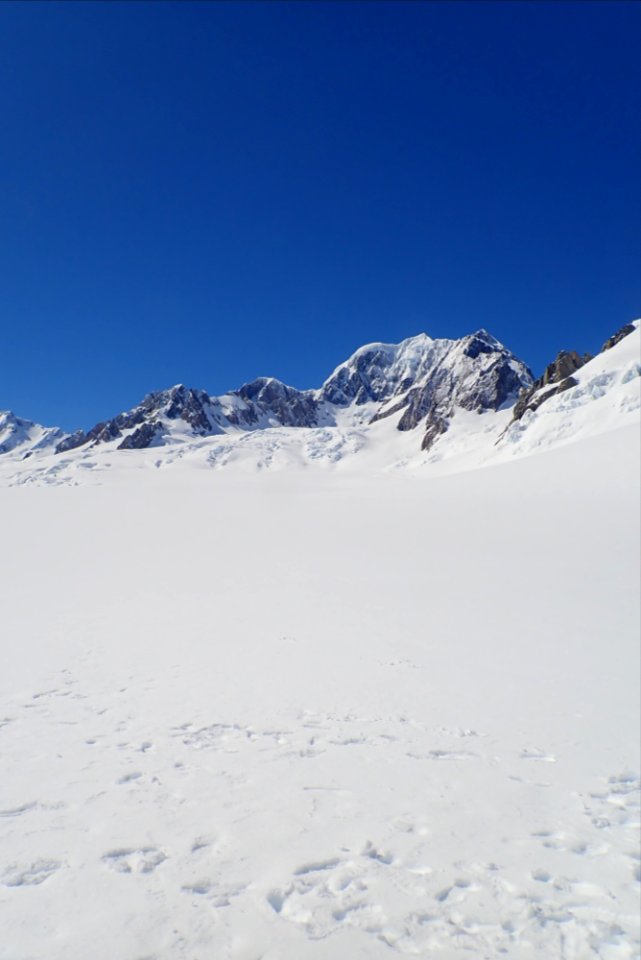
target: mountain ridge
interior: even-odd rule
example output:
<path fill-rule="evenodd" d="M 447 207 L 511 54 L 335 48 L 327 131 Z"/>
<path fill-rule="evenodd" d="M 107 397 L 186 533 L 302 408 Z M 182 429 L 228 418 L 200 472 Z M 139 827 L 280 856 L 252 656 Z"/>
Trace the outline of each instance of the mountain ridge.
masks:
<path fill-rule="evenodd" d="M 433 339 L 423 332 L 394 344 L 375 342 L 363 345 L 336 367 L 319 388 L 300 390 L 272 377 L 258 377 L 235 390 L 217 396 L 183 384 L 147 394 L 139 404 L 87 430 L 68 433 L 24 420 L 8 412 L 0 413 L 0 454 L 18 460 L 110 444 L 121 451 L 171 445 L 193 439 L 282 428 L 364 428 L 388 419 L 400 433 L 420 433 L 419 449 L 427 453 L 448 430 L 458 410 L 478 413 L 513 409 L 512 424 L 553 396 L 577 385 L 572 374 L 592 358 L 563 350 L 537 381 L 528 367 L 483 327 L 475 332 L 458 339 Z M 637 322 L 626 325 L 605 342 L 603 350 L 612 349 L 639 326 Z"/>
<path fill-rule="evenodd" d="M 227 393 L 217 396 L 183 384 L 147 394 L 137 405 L 83 431 L 51 434 L 55 453 L 64 453 L 82 446 L 119 441 L 119 449 L 133 449 L 163 444 L 171 431 L 172 421 L 182 421 L 194 436 L 213 436 L 233 430 L 265 429 L 273 426 L 316 427 L 336 425 L 339 409 L 377 404 L 369 419 L 386 417 L 407 406 L 408 412 L 398 429 L 407 431 L 425 423 L 423 443 L 441 431 L 455 404 L 471 409 L 496 409 L 534 380 L 527 366 L 484 329 L 457 340 L 434 339 L 422 332 L 397 344 L 372 343 L 361 346 L 346 360 L 337 366 L 318 389 L 299 390 L 273 377 L 259 377 Z M 385 410 L 385 405 L 394 400 L 394 410 Z M 30 448 L 24 451 L 28 457 L 35 451 Z"/>

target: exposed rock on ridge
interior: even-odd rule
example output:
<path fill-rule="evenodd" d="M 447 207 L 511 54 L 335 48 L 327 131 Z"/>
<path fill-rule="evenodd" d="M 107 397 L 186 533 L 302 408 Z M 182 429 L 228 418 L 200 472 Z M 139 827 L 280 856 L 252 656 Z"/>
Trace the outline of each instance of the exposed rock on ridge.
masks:
<path fill-rule="evenodd" d="M 553 362 L 547 366 L 543 374 L 527 389 L 522 390 L 514 407 L 512 422 L 521 419 L 527 411 L 534 412 L 548 399 L 577 385 L 577 381 L 572 375 L 593 358 L 588 352 L 581 356 L 576 351 L 561 351 Z M 626 324 L 605 342 L 600 352 L 608 350 L 615 346 L 624 338 L 635 331 L 635 324 Z"/>
<path fill-rule="evenodd" d="M 438 437 L 447 431 L 450 419 L 457 407 L 471 411 L 495 410 L 514 401 L 520 389 L 532 383 L 532 376 L 528 368 L 485 330 L 479 330 L 474 334 L 451 343 L 451 348 L 440 353 L 422 382 L 412 385 L 399 402 L 377 414 L 375 420 L 391 415 L 404 408 L 397 429 L 404 431 L 414 429 L 424 421 L 425 431 L 421 445 L 424 450 L 429 449 Z"/>
<path fill-rule="evenodd" d="M 549 398 L 576 385 L 577 381 L 570 375 L 579 369 L 592 358 L 590 354 L 586 354 L 582 357 L 574 351 L 560 351 L 555 360 L 547 366 L 542 376 L 535 380 L 531 387 L 522 391 L 514 407 L 512 422 L 521 419 L 527 411 L 534 411 Z M 550 389 L 544 390 L 545 386 Z"/>
<path fill-rule="evenodd" d="M 603 352 L 613 347 L 617 344 L 624 338 L 634 332 L 636 328 L 634 324 L 626 324 L 605 342 L 601 350 Z"/>
<path fill-rule="evenodd" d="M 310 427 L 318 425 L 319 413 L 319 402 L 313 391 L 301 391 L 288 386 L 273 378 L 259 378 L 243 386 L 235 393 L 249 404 L 255 405 L 263 416 L 272 417 L 282 426 L 305 426 Z M 256 422 L 260 419 L 257 415 Z"/>

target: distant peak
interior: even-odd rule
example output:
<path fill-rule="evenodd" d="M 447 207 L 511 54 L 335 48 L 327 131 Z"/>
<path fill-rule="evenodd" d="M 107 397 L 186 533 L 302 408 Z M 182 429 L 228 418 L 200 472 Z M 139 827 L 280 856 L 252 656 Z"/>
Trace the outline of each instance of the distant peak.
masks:
<path fill-rule="evenodd" d="M 270 385 L 279 386 L 286 386 L 283 382 L 277 378 L 271 377 L 257 377 L 245 384 L 243 384 L 243 387 L 253 387 L 262 388 Z"/>
<path fill-rule="evenodd" d="M 477 330 L 473 333 L 466 336 L 462 340 L 470 340 L 477 339 L 492 345 L 501 345 L 499 340 L 490 333 L 487 329 L 482 327 Z"/>
<path fill-rule="evenodd" d="M 392 355 L 402 350 L 413 347 L 420 348 L 431 344 L 435 341 L 425 333 L 421 332 L 411 337 L 403 339 L 397 343 L 373 342 L 363 345 L 355 350 L 349 359 L 352 357 L 360 356 L 364 354 L 380 352 Z"/>
<path fill-rule="evenodd" d="M 420 332 L 415 335 L 404 339 L 400 341 L 399 346 L 412 345 L 417 344 L 415 345 L 429 344 L 434 342 L 434 338 L 430 337 L 426 332 Z"/>

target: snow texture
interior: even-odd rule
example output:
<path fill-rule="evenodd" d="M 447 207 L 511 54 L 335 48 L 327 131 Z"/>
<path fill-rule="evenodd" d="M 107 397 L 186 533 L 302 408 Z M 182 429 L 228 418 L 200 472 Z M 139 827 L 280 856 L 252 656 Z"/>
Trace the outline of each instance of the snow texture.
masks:
<path fill-rule="evenodd" d="M 426 454 L 389 419 L 356 423 L 350 406 L 336 426 L 272 429 L 185 438 L 161 447 L 116 453 L 113 444 L 2 464 L 0 495 L 3 668 L 0 674 L 0 959 L 5 960 L 385 960 L 389 958 L 551 960 L 634 960 L 639 957 L 639 435 L 637 331 L 576 372 L 578 384 L 510 426 L 510 411 L 456 411 L 451 428 Z"/>

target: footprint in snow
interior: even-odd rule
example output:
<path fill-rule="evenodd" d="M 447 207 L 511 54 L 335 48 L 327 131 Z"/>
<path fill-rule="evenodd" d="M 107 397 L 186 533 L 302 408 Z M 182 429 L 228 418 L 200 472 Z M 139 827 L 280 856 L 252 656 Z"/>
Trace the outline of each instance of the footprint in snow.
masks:
<path fill-rule="evenodd" d="M 211 905 L 217 908 L 221 908 L 229 906 L 232 900 L 246 889 L 246 884 L 225 885 L 213 880 L 203 879 L 192 883 L 183 885 L 181 889 L 183 893 L 194 896 L 207 898 Z"/>
<path fill-rule="evenodd" d="M 10 818 L 20 816 L 29 811 L 34 810 L 38 805 L 36 801 L 25 803 L 17 807 L 0 811 L 0 818 Z"/>
<path fill-rule="evenodd" d="M 139 779 L 143 776 L 139 771 L 135 771 L 124 775 L 116 781 L 118 785 L 126 784 Z"/>
<path fill-rule="evenodd" d="M 45 859 L 38 859 L 27 866 L 13 865 L 5 870 L 2 876 L 2 881 L 3 885 L 9 887 L 32 886 L 39 885 L 47 880 L 60 869 L 61 865 L 60 861 Z"/>
<path fill-rule="evenodd" d="M 151 873 L 167 859 L 166 853 L 154 847 L 142 847 L 140 848 L 123 848 L 110 851 L 103 855 L 101 859 L 106 866 L 118 873 L 129 874 L 135 873 L 144 874 Z"/>
<path fill-rule="evenodd" d="M 532 761 L 555 763 L 557 762 L 557 758 L 553 754 L 547 753 L 536 748 L 531 749 L 523 749 L 520 754 L 520 759 Z"/>

